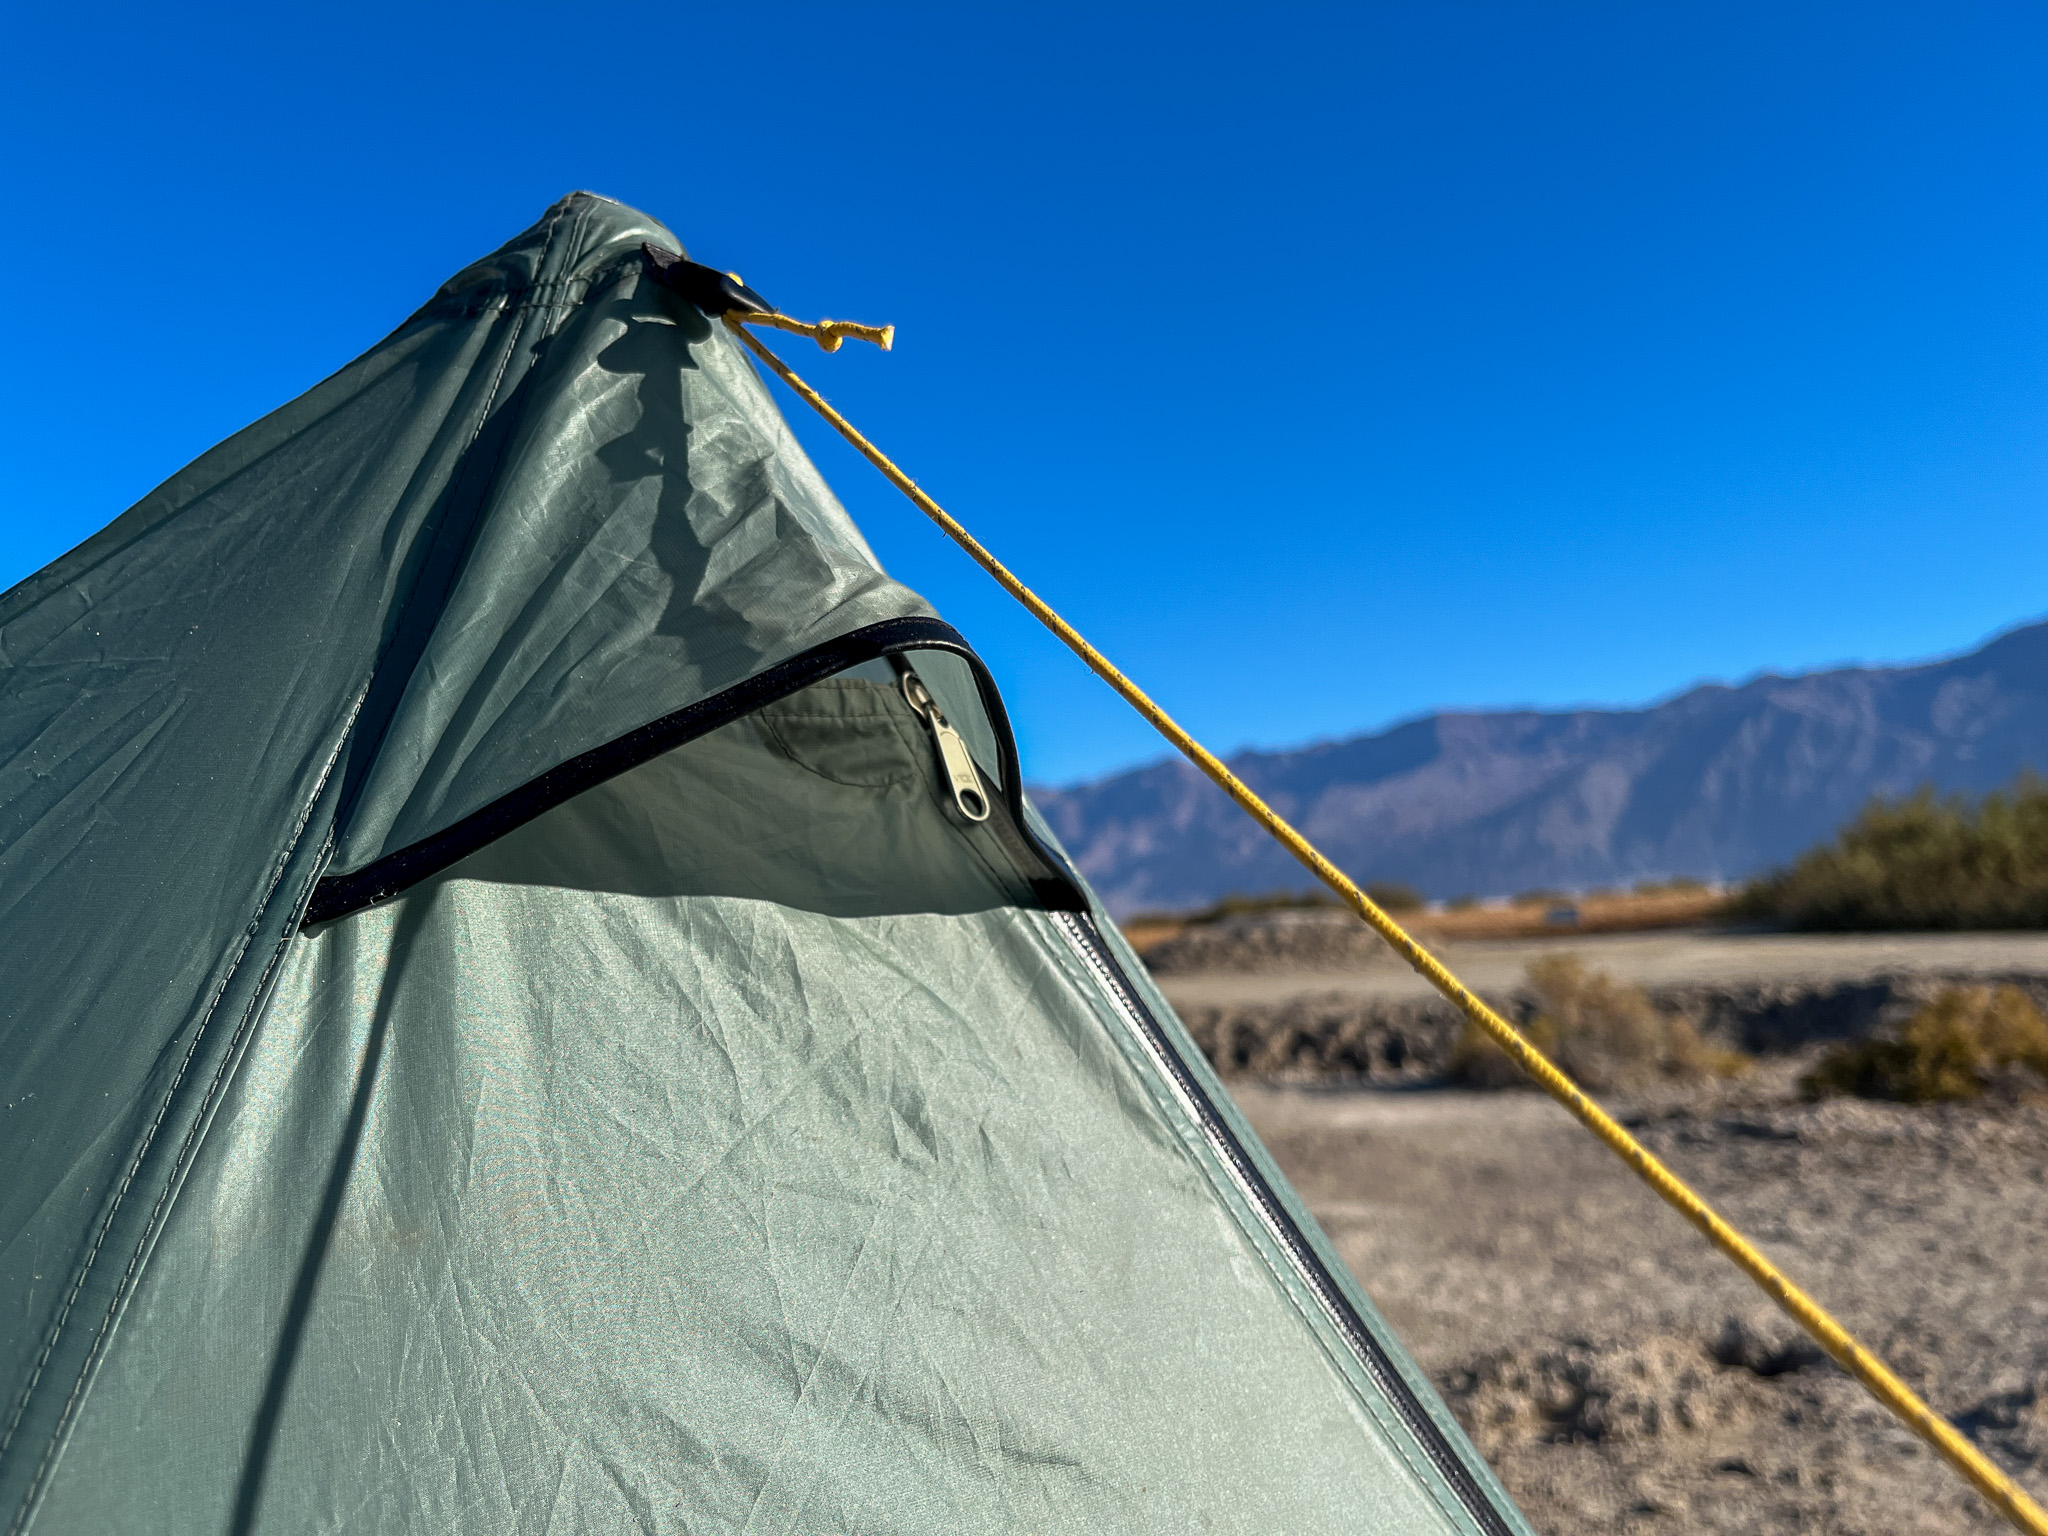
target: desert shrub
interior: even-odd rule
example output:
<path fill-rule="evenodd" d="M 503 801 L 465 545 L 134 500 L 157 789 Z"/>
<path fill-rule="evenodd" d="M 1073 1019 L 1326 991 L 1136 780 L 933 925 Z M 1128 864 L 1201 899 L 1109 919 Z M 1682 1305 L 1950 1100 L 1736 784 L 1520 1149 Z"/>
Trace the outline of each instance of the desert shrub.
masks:
<path fill-rule="evenodd" d="M 1477 909 L 1481 904 L 1481 900 L 1476 894 L 1462 893 L 1449 898 L 1445 903 L 1445 910 L 1454 912 Z"/>
<path fill-rule="evenodd" d="M 1843 1094 L 1916 1103 L 1975 1098 L 1999 1070 L 2020 1065 L 2048 1077 L 2048 1019 L 2020 987 L 1952 986 L 1915 1012 L 1895 1038 L 1878 1038 L 1841 1045 L 1831 1050 L 1801 1083 L 1809 1098 Z"/>
<path fill-rule="evenodd" d="M 1547 905 L 1568 900 L 1566 893 L 1550 888 L 1541 887 L 1518 893 L 1510 899 L 1514 906 Z"/>
<path fill-rule="evenodd" d="M 1811 930 L 1956 929 L 2035 928 L 2048 926 L 2048 783 L 2027 774 L 2009 789 L 1974 802 L 1958 797 L 1938 798 L 1929 789 L 1903 800 L 1875 799 L 1831 842 L 1808 852 L 1786 869 L 1751 884 L 1738 903 L 1741 913 Z"/>
<path fill-rule="evenodd" d="M 1742 1071 L 1747 1059 L 1704 1042 L 1688 1020 L 1659 1012 L 1640 989 L 1626 985 L 1570 955 L 1543 957 L 1528 967 L 1524 983 L 1534 997 L 1535 1009 L 1520 1033 L 1584 1086 L 1596 1089 L 1639 1089 L 1659 1080 L 1694 1080 Z M 1467 1021 L 1451 1052 L 1448 1075 L 1467 1086 L 1495 1088 L 1518 1085 L 1528 1081 L 1511 1059 L 1477 1026 Z"/>

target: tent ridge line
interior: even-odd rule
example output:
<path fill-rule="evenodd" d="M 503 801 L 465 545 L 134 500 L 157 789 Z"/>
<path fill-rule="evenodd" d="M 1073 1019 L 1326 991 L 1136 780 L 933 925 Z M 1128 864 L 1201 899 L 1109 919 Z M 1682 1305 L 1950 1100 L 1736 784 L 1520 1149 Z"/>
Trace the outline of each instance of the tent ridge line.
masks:
<path fill-rule="evenodd" d="M 645 263 L 637 250 L 578 276 L 537 279 L 502 274 L 428 300 L 408 318 L 407 325 L 424 320 L 474 318 L 495 309 L 507 313 L 540 308 L 574 308 L 590 302 L 591 294 Z"/>

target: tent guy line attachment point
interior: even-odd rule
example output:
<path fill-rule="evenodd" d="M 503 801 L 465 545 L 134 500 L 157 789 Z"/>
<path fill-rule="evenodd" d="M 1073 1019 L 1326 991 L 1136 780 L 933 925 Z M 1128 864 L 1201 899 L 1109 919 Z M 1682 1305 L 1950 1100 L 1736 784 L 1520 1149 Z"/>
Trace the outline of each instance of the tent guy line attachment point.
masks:
<path fill-rule="evenodd" d="M 1933 1448 L 2014 1527 L 2033 1536 L 2048 1536 L 2048 1513 L 1945 1418 L 1937 1415 L 1927 1403 L 1563 1072 L 1426 950 L 1346 875 L 1094 647 L 744 326 L 772 322 L 736 303 L 724 303 L 712 313 L 754 354 L 1090 668 L 1400 954 L 1407 962 L 1746 1274 L 1897 1418 Z M 811 335 L 799 323 L 779 327 Z"/>
<path fill-rule="evenodd" d="M 894 325 L 876 326 L 829 319 L 809 323 L 783 314 L 743 282 L 737 273 L 720 271 L 644 241 L 641 249 L 655 281 L 676 292 L 714 318 L 721 318 L 730 326 L 737 323 L 764 325 L 814 339 L 824 352 L 836 352 L 847 338 L 868 341 L 886 352 L 893 348 Z"/>

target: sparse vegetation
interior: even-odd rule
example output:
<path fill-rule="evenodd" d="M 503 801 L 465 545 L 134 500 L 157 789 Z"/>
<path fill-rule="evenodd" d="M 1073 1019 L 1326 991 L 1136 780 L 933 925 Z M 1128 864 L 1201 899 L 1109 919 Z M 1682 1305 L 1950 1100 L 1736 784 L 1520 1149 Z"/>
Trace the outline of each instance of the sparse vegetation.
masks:
<path fill-rule="evenodd" d="M 1915 1012 L 1895 1038 L 1876 1038 L 1835 1047 L 1801 1083 L 1809 1098 L 1840 1094 L 1921 1103 L 1978 1097 L 1998 1073 L 2018 1066 L 2048 1078 L 2048 1020 L 2028 995 L 2017 986 L 1950 987 Z"/>
<path fill-rule="evenodd" d="M 1903 800 L 1874 800 L 1830 843 L 1810 851 L 1786 869 L 1752 884 L 1740 899 L 1738 913 L 1810 930 L 1943 930 L 2048 927 L 2048 782 L 2027 774 L 2009 789 L 1972 802 L 1961 797 L 1938 798 L 1928 789 Z"/>
<path fill-rule="evenodd" d="M 1415 931 L 1436 940 L 1504 938 L 1568 932 L 1578 934 L 1644 931 L 1716 923 L 1724 917 L 1727 901 L 1703 887 L 1695 889 L 1601 897 L 1592 895 L 1525 905 L 1462 900 L 1445 903 L 1442 911 L 1420 913 L 1408 920 Z M 1569 925 L 1552 921 L 1551 914 L 1562 905 L 1576 914 Z"/>
<path fill-rule="evenodd" d="M 1737 1073 L 1745 1068 L 1748 1059 L 1705 1042 L 1687 1020 L 1659 1012 L 1640 989 L 1624 985 L 1570 954 L 1543 958 L 1529 965 L 1524 982 L 1536 1001 L 1534 1013 L 1522 1027 L 1523 1036 L 1582 1084 L 1593 1089 L 1638 1089 L 1659 1080 L 1694 1080 Z M 1467 1021 L 1450 1055 L 1449 1076 L 1467 1086 L 1493 1088 L 1521 1085 L 1529 1081 L 1492 1039 Z"/>
<path fill-rule="evenodd" d="M 1605 896 L 1589 894 L 1579 898 L 1550 898 L 1519 906 L 1464 893 L 1444 901 L 1440 910 L 1429 910 L 1420 891 L 1390 882 L 1370 882 L 1364 889 L 1417 936 L 1430 943 L 1557 933 L 1562 926 L 1549 920 L 1554 907 L 1567 904 L 1577 915 L 1567 929 L 1574 934 L 1643 931 L 1716 923 L 1725 917 L 1728 901 L 1697 881 L 1678 881 L 1666 889 Z M 1253 896 L 1235 893 L 1198 910 L 1142 911 L 1121 920 L 1124 932 L 1142 952 L 1183 932 L 1237 919 L 1312 910 L 1344 912 L 1334 896 L 1321 891 L 1283 892 Z"/>
<path fill-rule="evenodd" d="M 1124 926 L 1203 926 L 1231 919 L 1289 911 L 1340 908 L 1344 905 L 1333 892 L 1319 887 L 1298 891 L 1279 891 L 1260 894 L 1228 893 L 1206 907 L 1190 912 L 1139 912 L 1126 920 Z M 1363 887 L 1366 894 L 1386 912 L 1416 911 L 1426 906 L 1426 897 L 1408 885 L 1391 882 L 1366 882 Z"/>
<path fill-rule="evenodd" d="M 1187 926 L 1211 924 L 1235 917 L 1255 916 L 1272 912 L 1335 907 L 1339 903 L 1333 894 L 1320 887 L 1301 891 L 1279 891 L 1256 895 L 1234 892 L 1224 895 L 1206 907 L 1192 911 L 1178 910 L 1148 911 L 1136 913 L 1126 920 L 1124 926 Z"/>
<path fill-rule="evenodd" d="M 1654 896 L 1672 894 L 1692 894 L 1706 892 L 1709 888 L 1707 882 L 1691 876 L 1678 876 L 1663 880 L 1649 880 L 1638 882 L 1633 888 L 1633 894 L 1640 896 Z"/>

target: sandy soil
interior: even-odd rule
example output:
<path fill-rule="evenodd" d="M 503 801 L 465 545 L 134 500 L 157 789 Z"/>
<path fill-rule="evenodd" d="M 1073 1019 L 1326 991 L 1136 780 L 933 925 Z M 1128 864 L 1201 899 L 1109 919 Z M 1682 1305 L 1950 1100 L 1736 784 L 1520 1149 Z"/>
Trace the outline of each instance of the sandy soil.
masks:
<path fill-rule="evenodd" d="M 1238 1098 L 1353 1268 L 1453 1404 L 1540 1532 L 1955 1532 L 2005 1529 L 1970 1489 L 1815 1350 L 1730 1265 L 1550 1101 L 1535 1092 L 1239 1085 Z M 1808 1107 L 1791 1099 L 1800 1058 L 1772 1058 L 1747 1083 L 1636 1118 L 1639 1133 L 1794 1276 L 2043 1500 L 2048 1493 L 2048 1106 L 2019 1100 L 1933 1109 L 1843 1101 Z M 1805 964 L 1843 958 L 1854 946 L 1796 939 L 1777 953 Z"/>

